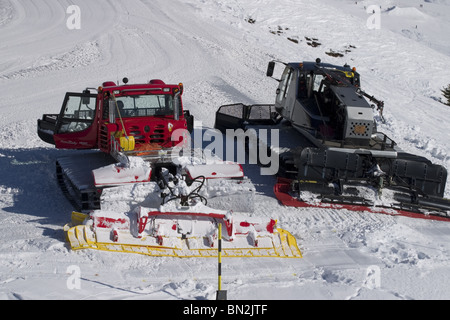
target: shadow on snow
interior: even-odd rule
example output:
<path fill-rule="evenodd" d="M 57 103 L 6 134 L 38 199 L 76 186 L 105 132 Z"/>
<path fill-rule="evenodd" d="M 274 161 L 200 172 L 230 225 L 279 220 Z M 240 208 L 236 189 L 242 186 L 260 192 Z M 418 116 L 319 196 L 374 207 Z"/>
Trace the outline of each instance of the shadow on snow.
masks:
<path fill-rule="evenodd" d="M 70 214 L 73 209 L 60 190 L 56 179 L 55 162 L 57 157 L 69 154 L 72 152 L 45 148 L 37 148 L 35 149 L 0 149 L 0 174 L 1 178 L 0 182 L 1 200 L 8 194 L 12 199 L 12 206 L 8 200 L 6 206 L 1 209 L 12 214 L 22 214 L 36 217 L 42 225 L 63 225 L 70 220 Z"/>

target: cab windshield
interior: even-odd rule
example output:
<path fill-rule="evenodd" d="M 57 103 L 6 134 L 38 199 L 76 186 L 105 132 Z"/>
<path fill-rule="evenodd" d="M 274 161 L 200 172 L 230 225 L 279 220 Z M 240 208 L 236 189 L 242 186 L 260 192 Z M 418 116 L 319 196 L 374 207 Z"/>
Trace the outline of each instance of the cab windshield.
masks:
<path fill-rule="evenodd" d="M 159 116 L 166 116 L 173 115 L 174 111 L 174 97 L 171 95 L 132 95 L 130 96 L 126 96 L 116 97 L 117 105 L 119 112 L 122 117 L 136 117 Z"/>

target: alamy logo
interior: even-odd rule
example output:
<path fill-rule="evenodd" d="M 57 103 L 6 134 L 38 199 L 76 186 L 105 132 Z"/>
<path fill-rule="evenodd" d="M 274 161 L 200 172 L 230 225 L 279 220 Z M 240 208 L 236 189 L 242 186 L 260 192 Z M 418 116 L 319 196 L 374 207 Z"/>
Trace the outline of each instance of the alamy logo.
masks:
<path fill-rule="evenodd" d="M 66 273 L 70 275 L 69 276 L 66 282 L 67 288 L 70 290 L 75 290 L 73 289 L 80 290 L 81 288 L 81 270 L 79 266 L 74 265 L 67 267 Z"/>
<path fill-rule="evenodd" d="M 364 283 L 364 287 L 371 290 L 377 289 L 381 287 L 381 270 L 379 266 L 373 265 L 374 266 L 369 266 L 366 271 L 366 277 Z"/>
<path fill-rule="evenodd" d="M 66 21 L 66 25 L 69 30 L 77 30 L 81 29 L 81 10 L 79 6 L 75 5 L 72 5 L 67 8 L 66 13 L 70 15 Z"/>
<path fill-rule="evenodd" d="M 242 164 L 261 164 L 260 171 L 261 175 L 275 175 L 279 169 L 279 157 L 277 153 L 271 151 L 279 149 L 279 130 L 275 129 L 270 130 L 264 129 L 250 129 L 246 130 L 240 129 L 227 129 L 225 135 L 215 129 L 202 129 L 202 123 L 199 121 L 195 121 L 194 128 L 194 133 L 192 136 L 187 130 L 181 129 L 175 130 L 172 135 L 172 141 L 179 141 L 183 138 L 184 144 L 177 146 L 177 151 L 172 153 L 172 157 L 174 161 L 184 155 L 188 155 L 192 154 L 192 149 L 197 150 L 203 150 L 203 156 L 210 161 L 233 161 Z"/>
<path fill-rule="evenodd" d="M 379 5 L 371 5 L 367 7 L 366 12 L 371 15 L 367 20 L 366 24 L 368 29 L 372 30 L 374 29 L 378 30 L 381 29 L 381 9 Z"/>

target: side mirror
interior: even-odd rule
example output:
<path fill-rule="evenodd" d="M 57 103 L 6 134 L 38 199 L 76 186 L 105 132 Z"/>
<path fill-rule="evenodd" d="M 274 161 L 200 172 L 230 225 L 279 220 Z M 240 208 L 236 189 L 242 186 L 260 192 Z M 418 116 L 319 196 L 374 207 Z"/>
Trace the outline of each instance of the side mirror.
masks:
<path fill-rule="evenodd" d="M 112 99 L 110 99 L 109 102 L 109 122 L 111 123 L 115 123 L 116 114 L 115 112 L 116 108 L 116 104 L 114 100 Z"/>
<path fill-rule="evenodd" d="M 90 103 L 90 99 L 91 99 L 89 95 L 90 95 L 90 91 L 88 90 L 84 90 L 83 93 L 82 98 L 81 96 L 82 104 L 87 105 L 91 104 Z"/>
<path fill-rule="evenodd" d="M 268 65 L 267 73 L 265 74 L 269 77 L 272 77 L 274 72 L 275 64 L 275 62 L 274 61 L 270 61 Z"/>

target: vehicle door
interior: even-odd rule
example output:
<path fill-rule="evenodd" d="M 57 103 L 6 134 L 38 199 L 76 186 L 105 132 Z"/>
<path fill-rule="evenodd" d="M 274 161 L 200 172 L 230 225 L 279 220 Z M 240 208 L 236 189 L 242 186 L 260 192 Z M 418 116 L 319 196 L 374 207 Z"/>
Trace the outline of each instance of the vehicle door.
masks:
<path fill-rule="evenodd" d="M 66 94 L 56 126 L 54 138 L 56 147 L 60 149 L 92 149 L 97 147 L 97 132 L 98 134 L 96 117 L 97 103 L 97 95 L 86 92 L 81 93 L 66 93 Z"/>

